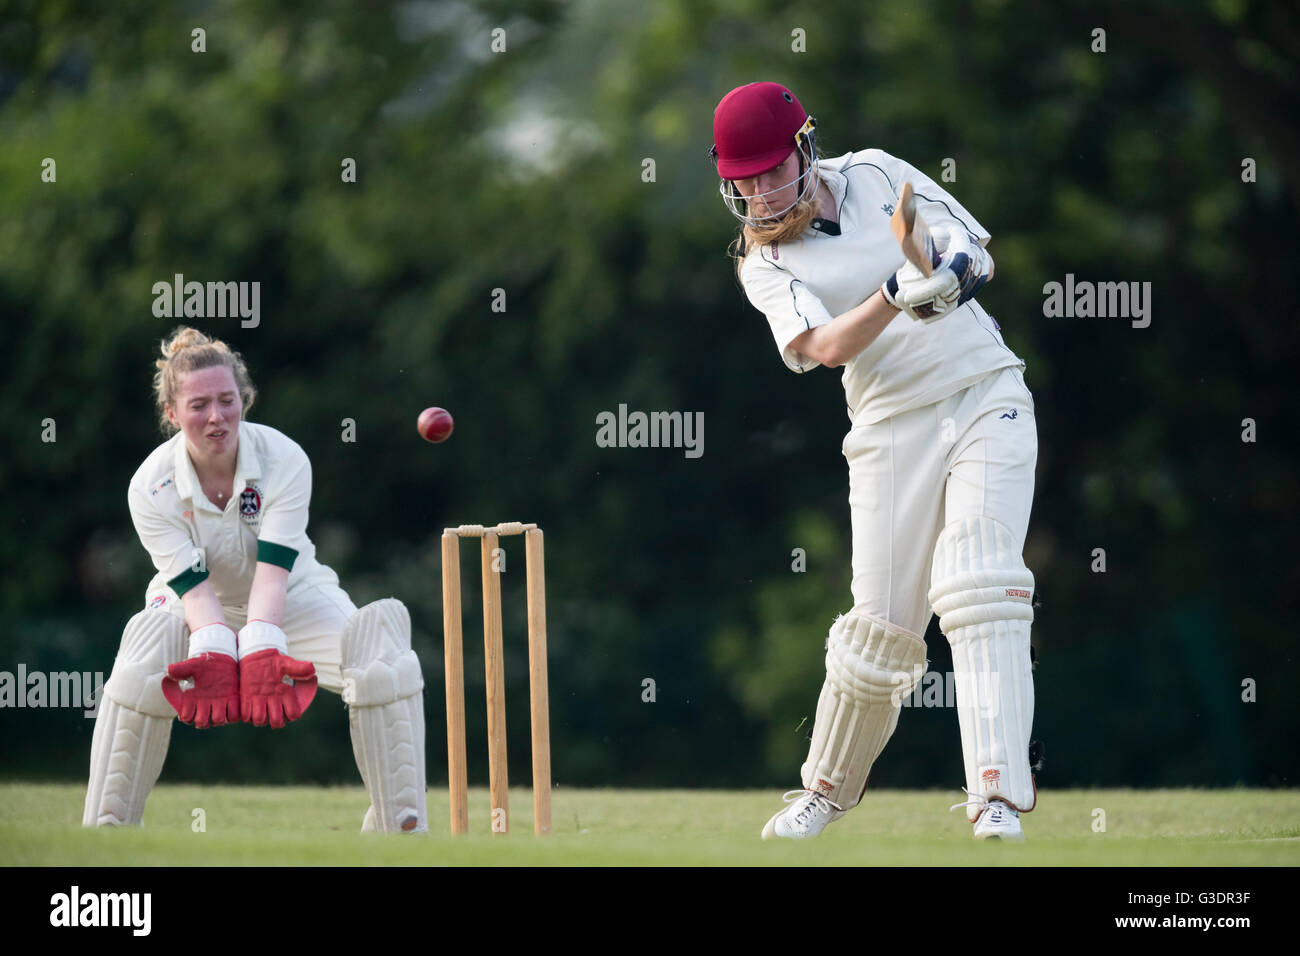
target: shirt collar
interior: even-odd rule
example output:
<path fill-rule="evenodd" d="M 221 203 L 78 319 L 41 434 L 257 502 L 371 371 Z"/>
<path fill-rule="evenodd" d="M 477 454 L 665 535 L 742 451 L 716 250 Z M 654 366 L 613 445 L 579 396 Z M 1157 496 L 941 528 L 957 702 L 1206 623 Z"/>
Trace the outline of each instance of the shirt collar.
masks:
<path fill-rule="evenodd" d="M 179 433 L 174 437 L 173 460 L 176 489 L 181 499 L 195 500 L 195 491 L 198 485 L 197 477 L 187 451 L 184 433 Z"/>
<path fill-rule="evenodd" d="M 846 194 L 847 180 L 843 173 L 831 168 L 827 163 L 819 163 L 819 172 L 831 193 L 836 207 L 837 221 L 818 218 L 814 219 L 811 227 L 817 232 L 826 235 L 834 236 L 841 235 L 844 199 Z"/>
<path fill-rule="evenodd" d="M 239 492 L 254 479 L 261 477 L 261 464 L 255 448 L 251 432 L 247 422 L 241 421 L 239 425 L 239 445 L 235 478 L 235 492 Z M 199 483 L 193 464 L 188 454 L 184 434 L 178 434 L 173 454 L 176 487 L 179 496 L 192 502 L 206 499 L 198 493 Z"/>
<path fill-rule="evenodd" d="M 838 212 L 843 204 L 846 193 L 847 179 L 843 173 L 825 164 L 819 164 L 819 172 L 833 194 Z"/>
<path fill-rule="evenodd" d="M 240 439 L 237 464 L 236 479 L 239 491 L 254 480 L 261 477 L 261 464 L 257 453 L 250 426 L 245 422 L 241 420 L 239 427 Z"/>

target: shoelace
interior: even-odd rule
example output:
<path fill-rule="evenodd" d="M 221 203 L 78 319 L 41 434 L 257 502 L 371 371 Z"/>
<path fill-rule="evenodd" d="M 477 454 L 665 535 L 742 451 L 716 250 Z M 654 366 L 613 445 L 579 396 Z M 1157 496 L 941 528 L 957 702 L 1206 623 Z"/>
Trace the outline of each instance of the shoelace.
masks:
<path fill-rule="evenodd" d="M 981 794 L 974 794 L 962 787 L 967 796 L 972 798 L 967 801 L 950 806 L 950 812 L 962 807 L 974 806 L 988 809 L 993 814 L 992 821 L 1000 824 L 1005 811 L 1012 809 L 1003 800 L 990 800 Z"/>
<path fill-rule="evenodd" d="M 842 809 L 820 794 L 813 791 L 803 790 L 793 790 L 784 793 L 783 800 L 788 803 L 806 796 L 811 797 L 805 805 L 797 811 L 793 818 L 798 825 L 806 825 L 811 819 L 815 808 L 828 815 L 834 810 Z"/>
<path fill-rule="evenodd" d="M 956 804 L 950 807 L 950 812 L 959 808 L 971 806 L 983 807 L 990 801 L 981 794 L 974 794 L 962 787 L 963 792 L 965 792 L 970 799 L 964 802 Z"/>

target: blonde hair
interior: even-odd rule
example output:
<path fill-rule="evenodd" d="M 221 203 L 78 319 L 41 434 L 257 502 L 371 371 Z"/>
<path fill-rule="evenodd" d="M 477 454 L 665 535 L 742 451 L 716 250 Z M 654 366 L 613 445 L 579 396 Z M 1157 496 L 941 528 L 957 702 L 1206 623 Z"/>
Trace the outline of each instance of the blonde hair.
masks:
<path fill-rule="evenodd" d="M 256 392 L 242 357 L 220 340 L 210 339 L 198 330 L 188 327 L 178 327 L 161 346 L 162 359 L 155 362 L 156 371 L 153 382 L 163 433 L 170 435 L 179 430 L 167 417 L 167 407 L 174 408 L 182 375 L 206 368 L 222 366 L 230 369 L 237 385 L 242 403 L 241 420 L 255 402 Z"/>
<path fill-rule="evenodd" d="M 812 174 L 816 184 L 811 192 L 811 197 L 800 200 L 780 218 L 760 225 L 742 224 L 739 232 L 728 248 L 728 253 L 734 260 L 738 278 L 745 258 L 751 252 L 779 242 L 797 239 L 808 229 L 818 210 L 817 200 L 824 181 L 815 167 Z"/>

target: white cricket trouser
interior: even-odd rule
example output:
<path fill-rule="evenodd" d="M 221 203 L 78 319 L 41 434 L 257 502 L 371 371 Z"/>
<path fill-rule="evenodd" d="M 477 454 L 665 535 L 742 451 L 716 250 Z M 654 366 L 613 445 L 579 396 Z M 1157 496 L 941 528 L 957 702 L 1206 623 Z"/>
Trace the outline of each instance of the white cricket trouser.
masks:
<path fill-rule="evenodd" d="M 341 695 L 343 685 L 341 662 L 341 635 L 348 620 L 358 610 L 347 594 L 338 585 L 334 580 L 303 581 L 291 586 L 286 593 L 286 606 L 281 626 L 287 637 L 288 655 L 295 659 L 309 661 L 315 666 L 319 687 Z M 146 593 L 146 606 L 160 594 L 167 599 L 163 607 L 171 613 L 184 619 L 183 603 L 175 601 L 170 589 L 162 588 Z M 247 606 L 223 606 L 225 623 L 237 631 L 247 623 Z"/>
<path fill-rule="evenodd" d="M 1019 367 L 1005 367 L 938 403 L 896 415 L 879 423 L 852 428 L 841 446 L 849 465 L 853 553 L 852 591 L 856 609 L 923 636 L 932 612 L 928 597 L 933 556 L 939 532 L 948 524 L 965 516 L 981 515 L 994 518 L 1010 529 L 1022 551 L 1032 502 L 1038 441 L 1032 400 Z"/>

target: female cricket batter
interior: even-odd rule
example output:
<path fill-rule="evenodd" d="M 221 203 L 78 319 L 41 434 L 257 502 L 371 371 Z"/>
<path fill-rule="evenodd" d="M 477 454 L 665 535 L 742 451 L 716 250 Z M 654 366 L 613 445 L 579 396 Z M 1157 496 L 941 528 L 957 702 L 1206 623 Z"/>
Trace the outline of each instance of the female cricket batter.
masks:
<path fill-rule="evenodd" d="M 148 456 L 129 482 L 128 505 L 139 538 L 158 571 L 145 591 L 145 608 L 129 620 L 96 717 L 83 826 L 141 823 L 146 798 L 162 770 L 174 717 L 201 729 L 241 721 L 280 729 L 300 716 L 313 699 L 317 682 L 347 702 L 355 757 L 371 799 L 362 830 L 427 831 L 422 680 L 418 659 L 410 648 L 410 619 L 402 602 L 387 598 L 357 610 L 331 569 L 319 563 L 306 532 L 311 491 L 311 465 L 302 447 L 275 429 L 243 420 L 256 394 L 241 356 L 192 328 L 180 328 L 163 345 L 153 384 L 164 433 L 175 433 Z"/>
<path fill-rule="evenodd" d="M 783 361 L 794 372 L 841 367 L 851 427 L 841 447 L 848 463 L 852 533 L 852 609 L 835 619 L 827 640 L 826 671 L 801 784 L 763 830 L 762 837 L 811 838 L 860 802 L 873 764 L 896 728 L 901 704 L 926 670 L 924 633 L 933 610 L 952 649 L 968 801 L 964 805 L 977 838 L 1024 839 L 1019 814 L 1033 809 L 1037 796 L 1029 758 L 1033 697 L 1029 640 L 1034 579 L 1021 558 L 1032 498 L 1037 449 L 1033 400 L 1022 377 L 1023 361 L 1004 344 L 999 327 L 972 296 L 993 274 L 985 229 L 948 193 L 910 165 L 876 148 L 819 161 L 815 146 L 815 123 L 790 90 L 766 81 L 732 89 L 715 110 L 713 154 L 725 203 L 743 225 L 733 249 L 745 294 L 767 318 Z M 905 261 L 889 222 L 905 181 L 911 181 L 941 256 L 930 278 Z"/>

